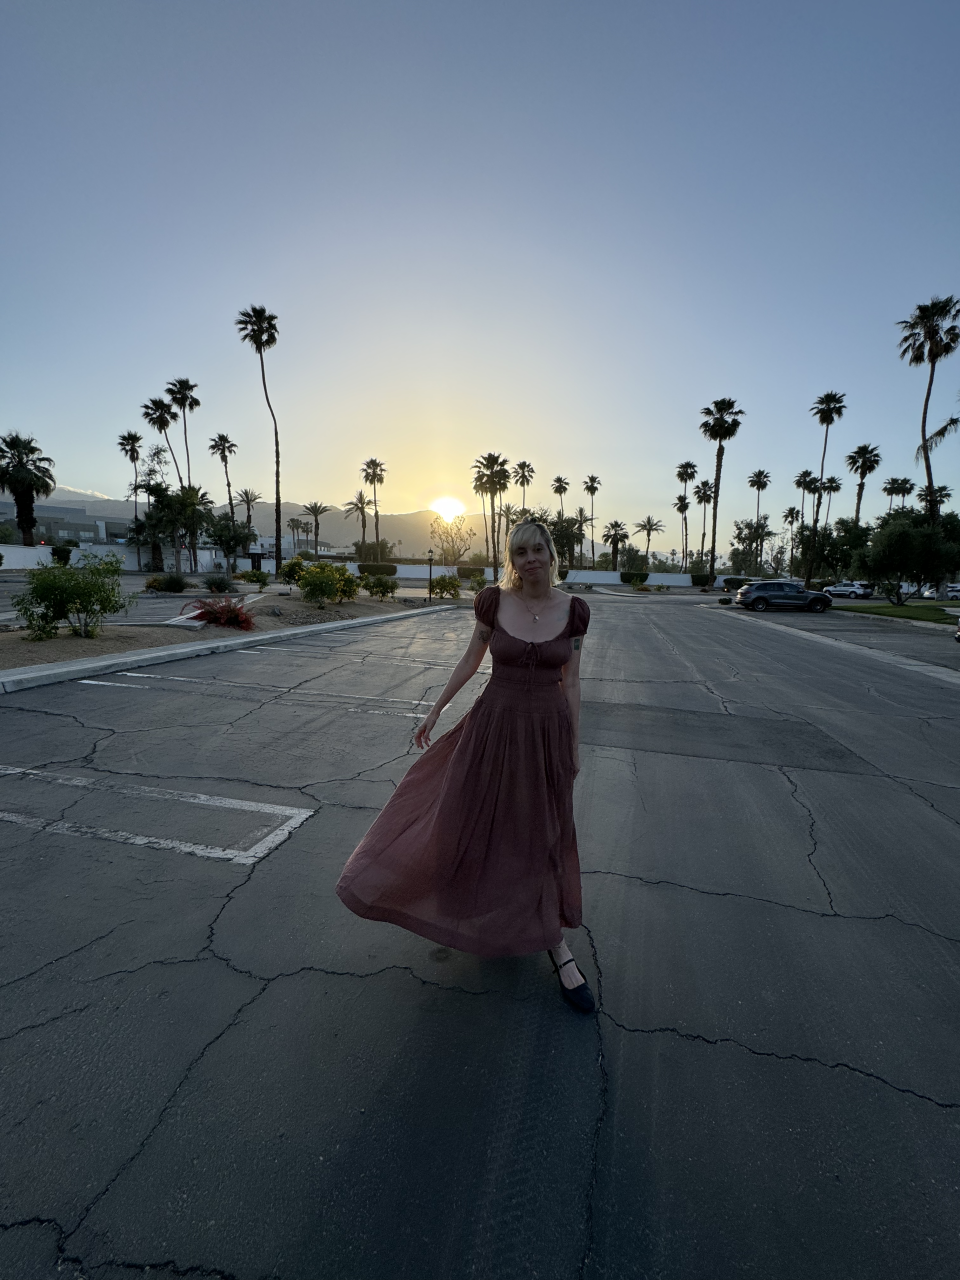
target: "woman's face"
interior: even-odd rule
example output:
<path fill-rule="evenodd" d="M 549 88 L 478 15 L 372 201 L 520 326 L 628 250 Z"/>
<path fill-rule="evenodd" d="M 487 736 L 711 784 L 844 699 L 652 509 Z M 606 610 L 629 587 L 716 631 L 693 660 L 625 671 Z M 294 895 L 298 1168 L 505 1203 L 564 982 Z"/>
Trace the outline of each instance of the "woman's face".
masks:
<path fill-rule="evenodd" d="M 514 549 L 512 559 L 516 570 L 524 582 L 539 583 L 544 580 L 549 580 L 550 554 L 548 546 L 538 537 L 534 541 Z"/>

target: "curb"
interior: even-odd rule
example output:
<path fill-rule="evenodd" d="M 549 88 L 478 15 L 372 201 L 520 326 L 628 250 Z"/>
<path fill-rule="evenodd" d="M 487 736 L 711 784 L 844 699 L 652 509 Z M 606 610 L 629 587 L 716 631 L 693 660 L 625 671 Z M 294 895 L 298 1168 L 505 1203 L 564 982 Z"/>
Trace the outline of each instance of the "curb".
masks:
<path fill-rule="evenodd" d="M 121 654 L 0 671 L 0 693 L 10 693 L 30 688 L 70 681 L 84 676 L 104 674 L 254 646 L 310 635 L 379 624 L 403 621 L 447 610 L 453 606 L 432 606 L 400 615 L 386 615 L 288 628 L 248 635 L 131 651 Z"/>

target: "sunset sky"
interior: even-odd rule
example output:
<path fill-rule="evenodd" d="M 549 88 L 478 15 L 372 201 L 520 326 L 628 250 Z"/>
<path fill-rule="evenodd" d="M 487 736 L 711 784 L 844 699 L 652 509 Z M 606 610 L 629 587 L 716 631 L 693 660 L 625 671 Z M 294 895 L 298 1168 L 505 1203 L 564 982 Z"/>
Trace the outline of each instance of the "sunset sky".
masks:
<path fill-rule="evenodd" d="M 718 396 L 735 396 L 749 415 L 726 457 L 722 525 L 754 510 L 746 474 L 761 466 L 774 474 L 762 507 L 779 520 L 798 470 L 819 465 L 820 435 L 807 410 L 824 390 L 845 391 L 850 409 L 834 433 L 827 468 L 845 479 L 833 513 L 850 513 L 854 493 L 842 455 L 867 441 L 884 455 L 864 512 L 885 508 L 878 486 L 887 475 L 912 475 L 925 374 L 898 361 L 896 322 L 933 294 L 960 293 L 960 96 L 955 92 L 960 6 L 948 2 L 709 0 L 417 0 L 116 2 L 4 3 L 0 87 L 3 124 L 3 324 L 0 428 L 36 435 L 65 485 L 121 497 L 130 478 L 115 437 L 141 425 L 138 406 L 176 376 L 190 376 L 203 403 L 191 422 L 201 481 L 223 501 L 222 471 L 204 455 L 208 436 L 225 430 L 238 442 L 235 482 L 270 492 L 273 446 L 255 358 L 232 329 L 237 309 L 261 302 L 280 316 L 280 345 L 268 355 L 268 376 L 283 435 L 285 499 L 342 503 L 358 486 L 360 460 L 375 453 L 388 467 L 383 509 L 408 512 L 447 494 L 468 502 L 471 459 L 491 449 L 536 466 L 531 502 L 550 500 L 546 482 L 560 471 L 577 490 L 588 471 L 601 476 L 598 520 L 675 519 L 675 465 L 690 458 L 712 476 L 712 450 L 698 433 L 699 408 Z M 960 354 L 938 371 L 931 426 L 958 410 Z M 960 436 L 934 454 L 935 478 L 960 492 Z"/>

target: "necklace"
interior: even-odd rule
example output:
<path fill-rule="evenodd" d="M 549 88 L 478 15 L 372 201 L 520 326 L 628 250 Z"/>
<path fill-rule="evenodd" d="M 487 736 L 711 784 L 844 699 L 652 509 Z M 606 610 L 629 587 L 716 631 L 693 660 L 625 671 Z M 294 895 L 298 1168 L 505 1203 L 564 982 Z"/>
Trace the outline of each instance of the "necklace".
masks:
<path fill-rule="evenodd" d="M 535 624 L 539 621 L 539 614 L 535 613 L 523 596 L 521 591 L 520 597 L 525 607 L 531 615 Z"/>

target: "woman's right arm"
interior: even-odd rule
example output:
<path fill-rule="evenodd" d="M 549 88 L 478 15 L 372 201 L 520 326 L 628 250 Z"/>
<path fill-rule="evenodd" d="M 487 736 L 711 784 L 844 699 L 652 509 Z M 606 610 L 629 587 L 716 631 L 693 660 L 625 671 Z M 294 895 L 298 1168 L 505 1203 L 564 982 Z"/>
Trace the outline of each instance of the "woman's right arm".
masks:
<path fill-rule="evenodd" d="M 430 735 L 443 709 L 477 672 L 485 654 L 491 638 L 492 629 L 478 620 L 470 642 L 464 654 L 453 671 L 447 683 L 425 719 L 416 729 L 415 742 L 418 748 L 430 747 Z"/>

